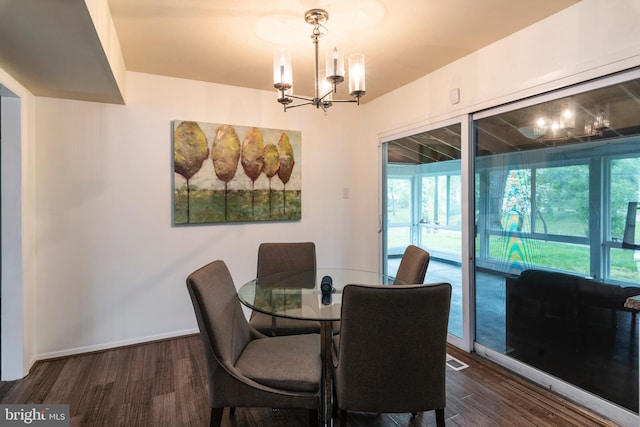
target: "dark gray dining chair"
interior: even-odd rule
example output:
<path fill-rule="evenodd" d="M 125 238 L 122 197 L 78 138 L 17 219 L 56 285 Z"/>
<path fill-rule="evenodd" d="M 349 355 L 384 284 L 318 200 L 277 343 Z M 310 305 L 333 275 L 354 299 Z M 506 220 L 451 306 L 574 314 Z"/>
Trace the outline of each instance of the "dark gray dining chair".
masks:
<path fill-rule="evenodd" d="M 262 243 L 259 247 L 257 261 L 257 279 L 278 273 L 298 273 L 311 272 L 315 279 L 316 265 L 316 257 L 315 244 L 311 242 L 283 242 L 281 243 Z M 292 319 L 273 316 L 253 310 L 250 316 L 249 324 L 265 335 L 277 336 L 320 332 L 320 323 L 315 321 Z M 310 281 L 309 287 L 315 287 L 315 281 Z M 283 287 L 287 285 L 283 283 Z"/>
<path fill-rule="evenodd" d="M 423 284 L 430 259 L 430 254 L 425 250 L 413 245 L 409 245 L 403 254 L 397 273 L 395 277 L 394 284 L 398 285 L 403 284 Z M 332 325 L 334 335 L 340 333 L 341 327 L 340 321 L 334 321 Z"/>
<path fill-rule="evenodd" d="M 265 337 L 249 325 L 242 310 L 232 278 L 224 262 L 218 260 L 204 266 L 188 276 L 187 287 L 193 304 L 205 354 L 209 388 L 209 400 L 211 408 L 211 426 L 220 427 L 224 408 L 249 407 L 292 408 L 309 410 L 309 426 L 317 426 L 322 369 L 320 338 L 318 334 L 311 334 L 276 337 Z"/>
<path fill-rule="evenodd" d="M 332 354 L 333 358 L 335 403 L 339 411 L 340 427 L 346 427 L 347 411 L 383 413 L 416 413 L 435 409 L 437 426 L 444 426 L 444 410 L 446 403 L 445 374 L 447 333 L 451 294 L 451 285 L 447 283 L 433 284 L 394 286 L 366 285 L 346 285 L 343 290 L 341 318 L 341 333 L 333 338 Z"/>
<path fill-rule="evenodd" d="M 425 250 L 414 245 L 409 245 L 403 254 L 396 276 L 396 284 L 404 283 L 405 284 L 422 284 L 424 281 L 430 259 L 430 254 Z"/>

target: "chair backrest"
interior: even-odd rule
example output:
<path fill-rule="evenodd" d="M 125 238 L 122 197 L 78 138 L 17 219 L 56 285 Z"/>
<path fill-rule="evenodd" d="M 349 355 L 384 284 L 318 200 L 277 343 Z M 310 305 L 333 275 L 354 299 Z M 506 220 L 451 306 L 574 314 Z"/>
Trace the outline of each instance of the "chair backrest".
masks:
<path fill-rule="evenodd" d="M 423 284 L 430 259 L 430 254 L 423 249 L 413 245 L 409 245 L 406 249 L 402 257 L 396 276 L 396 283 L 413 284 Z"/>
<path fill-rule="evenodd" d="M 258 251 L 257 270 L 257 277 L 263 277 L 267 275 L 284 272 L 316 272 L 316 257 L 315 244 L 312 242 L 284 242 L 282 243 L 262 243 L 259 247 Z"/>
<path fill-rule="evenodd" d="M 234 365 L 239 355 L 251 339 L 250 327 L 242 310 L 234 283 L 226 264 L 219 260 L 206 265 L 189 275 L 187 279 L 187 286 L 194 308 L 207 361 L 207 370 L 213 370 L 218 364 L 230 366 Z M 213 372 L 209 372 L 210 378 Z"/>
<path fill-rule="evenodd" d="M 445 385 L 446 343 L 451 294 L 451 285 L 447 283 L 438 284 L 397 286 L 347 285 L 343 290 L 340 340 L 335 375 L 337 397 L 339 409 L 378 412 L 418 412 L 445 407 Z"/>

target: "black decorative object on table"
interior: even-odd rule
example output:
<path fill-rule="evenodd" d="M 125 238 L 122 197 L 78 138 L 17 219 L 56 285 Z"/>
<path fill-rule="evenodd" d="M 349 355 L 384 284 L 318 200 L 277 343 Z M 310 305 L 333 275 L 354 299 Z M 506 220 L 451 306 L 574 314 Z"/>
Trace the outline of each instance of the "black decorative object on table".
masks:
<path fill-rule="evenodd" d="M 330 305 L 332 301 L 332 293 L 335 292 L 335 288 L 333 286 L 333 281 L 331 277 L 327 275 L 322 278 L 320 287 L 322 296 L 321 297 L 321 301 L 323 305 Z"/>
<path fill-rule="evenodd" d="M 333 281 L 331 277 L 332 276 L 325 275 L 321 280 L 321 291 L 323 295 L 328 294 L 335 292 L 335 290 L 333 287 Z"/>

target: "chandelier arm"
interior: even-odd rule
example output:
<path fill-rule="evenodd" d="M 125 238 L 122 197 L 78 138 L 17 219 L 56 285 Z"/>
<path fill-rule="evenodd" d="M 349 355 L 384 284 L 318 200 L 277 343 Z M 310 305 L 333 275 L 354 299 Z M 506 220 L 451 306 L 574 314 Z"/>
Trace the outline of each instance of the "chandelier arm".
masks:
<path fill-rule="evenodd" d="M 290 98 L 298 99 L 300 100 L 309 101 L 309 103 L 313 103 L 314 99 L 314 98 L 309 97 L 299 96 L 291 94 L 287 96 Z"/>
<path fill-rule="evenodd" d="M 335 100 L 335 99 L 331 101 L 335 103 L 359 103 L 359 99 L 341 100 Z"/>
<path fill-rule="evenodd" d="M 298 107 L 308 105 L 313 105 L 313 102 L 311 101 L 307 102 L 294 105 L 286 105 L 285 107 L 285 111 L 289 109 Z"/>
<path fill-rule="evenodd" d="M 334 92 L 335 91 L 331 90 L 329 91 L 322 96 L 323 97 L 318 98 L 318 101 L 322 102 L 325 98 L 333 94 Z"/>

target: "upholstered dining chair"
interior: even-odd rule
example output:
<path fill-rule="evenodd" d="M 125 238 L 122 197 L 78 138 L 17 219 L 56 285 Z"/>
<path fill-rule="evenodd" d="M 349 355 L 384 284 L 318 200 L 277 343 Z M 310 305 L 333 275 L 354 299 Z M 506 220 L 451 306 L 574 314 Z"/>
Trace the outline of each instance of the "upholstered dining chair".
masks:
<path fill-rule="evenodd" d="M 425 250 L 413 245 L 409 245 L 403 254 L 395 279 L 394 284 L 423 284 L 430 259 L 430 254 Z M 340 321 L 334 321 L 332 325 L 334 335 L 339 334 L 341 329 L 341 325 Z"/>
<path fill-rule="evenodd" d="M 315 278 L 316 264 L 316 257 L 315 244 L 311 242 L 283 242 L 281 243 L 262 243 L 259 247 L 257 261 L 257 278 L 263 277 L 278 273 L 289 272 L 295 273 L 302 272 L 312 272 Z M 320 324 L 316 321 L 280 318 L 253 310 L 250 316 L 250 324 L 263 334 L 273 336 L 312 333 L 320 333 Z M 308 286 L 313 287 L 316 282 L 311 282 Z"/>
<path fill-rule="evenodd" d="M 383 413 L 416 413 L 435 409 L 437 426 L 444 426 L 444 410 L 446 402 L 445 377 L 447 332 L 451 293 L 451 285 L 447 283 L 397 286 L 363 285 L 348 285 L 343 288 L 341 333 L 333 338 L 334 391 L 341 427 L 346 427 L 347 411 Z"/>
<path fill-rule="evenodd" d="M 424 281 L 430 259 L 430 254 L 425 250 L 414 245 L 409 245 L 403 254 L 396 276 L 396 283 L 413 284 L 422 284 Z"/>
<path fill-rule="evenodd" d="M 211 411 L 211 426 L 220 427 L 224 408 L 249 407 L 293 408 L 309 410 L 309 426 L 317 426 L 322 369 L 320 339 L 318 334 L 272 337 L 262 335 L 249 325 L 241 307 L 231 275 L 224 261 L 217 260 L 204 266 L 188 276 L 187 286 L 194 308 L 205 354 Z"/>

